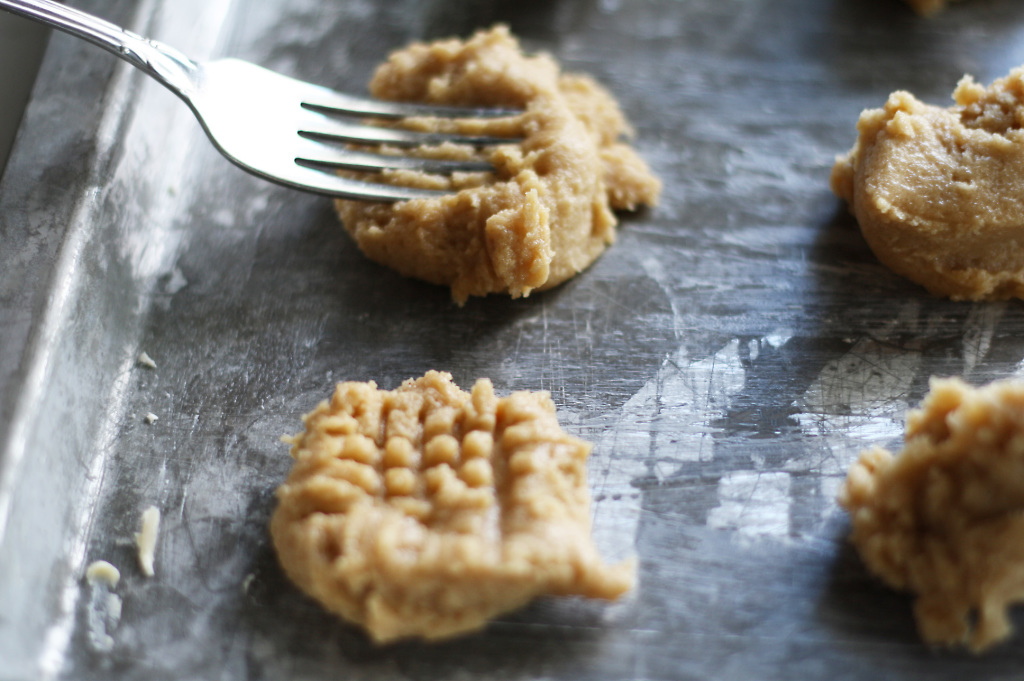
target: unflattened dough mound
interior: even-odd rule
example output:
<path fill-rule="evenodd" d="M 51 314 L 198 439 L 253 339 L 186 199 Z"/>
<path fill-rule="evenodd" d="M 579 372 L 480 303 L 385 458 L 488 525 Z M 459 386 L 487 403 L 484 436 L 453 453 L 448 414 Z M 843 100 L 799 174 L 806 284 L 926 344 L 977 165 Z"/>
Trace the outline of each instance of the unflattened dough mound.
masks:
<path fill-rule="evenodd" d="M 490 617 L 521 606 L 541 594 L 578 595 L 614 600 L 633 584 L 633 565 L 604 566 L 590 538 L 589 494 L 585 478 L 590 445 L 561 431 L 548 393 L 519 392 L 497 399 L 488 380 L 480 379 L 469 394 L 459 389 L 448 374 L 433 371 L 392 391 L 379 391 L 373 383 L 340 383 L 332 396 L 304 418 L 306 430 L 293 439 L 294 469 L 278 491 L 279 504 L 271 523 L 272 536 L 284 570 L 300 588 L 346 619 L 361 624 L 379 643 L 405 637 L 442 638 L 481 628 Z"/>
<path fill-rule="evenodd" d="M 378 70 L 370 85 L 371 92 L 379 98 L 443 104 L 523 108 L 526 113 L 511 119 L 451 123 L 425 119 L 408 121 L 406 126 L 427 130 L 454 128 L 463 133 L 525 138 L 522 142 L 481 150 L 452 145 L 417 151 L 424 156 L 453 159 L 482 158 L 497 167 L 495 173 L 459 173 L 451 178 L 399 170 L 361 178 L 419 187 L 462 190 L 444 198 L 388 204 L 338 200 L 337 207 L 344 226 L 367 256 L 408 276 L 451 287 L 453 298 L 461 304 L 469 297 L 504 292 L 516 297 L 557 285 L 588 266 L 614 240 L 616 220 L 612 209 L 631 209 L 656 202 L 661 185 L 633 149 L 619 139 L 631 131 L 615 100 L 589 76 L 562 74 L 556 62 L 546 55 L 525 56 L 506 28 L 500 26 L 468 39 L 413 45 L 392 55 Z"/>
<path fill-rule="evenodd" d="M 947 108 L 926 105 L 907 92 L 893 92 L 884 107 L 863 112 L 858 123 L 859 138 L 848 155 L 838 158 L 832 173 L 832 189 L 849 202 L 866 239 L 878 259 L 894 271 L 922 285 L 935 295 L 972 300 L 1024 297 L 1024 194 L 1019 187 L 1024 171 L 1024 69 L 1018 68 L 986 89 L 966 76 L 954 91 L 955 106 Z"/>
<path fill-rule="evenodd" d="M 926 642 L 945 645 L 966 645 L 978 652 L 1006 638 L 1011 632 L 1006 610 L 1010 604 L 1024 600 L 1024 381 L 999 381 L 977 390 L 956 379 L 934 379 L 921 408 L 908 413 L 904 450 L 896 457 L 880 447 L 865 451 L 850 471 L 839 501 L 852 515 L 852 540 L 869 569 L 892 587 L 916 592 L 915 614 L 920 634 Z"/>

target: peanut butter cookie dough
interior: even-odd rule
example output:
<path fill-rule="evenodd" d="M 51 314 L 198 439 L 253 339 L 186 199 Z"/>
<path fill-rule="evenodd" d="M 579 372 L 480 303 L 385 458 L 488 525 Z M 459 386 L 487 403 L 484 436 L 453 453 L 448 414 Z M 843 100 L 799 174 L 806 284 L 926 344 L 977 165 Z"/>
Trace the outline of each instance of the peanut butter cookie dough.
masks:
<path fill-rule="evenodd" d="M 406 637 L 444 638 L 481 628 L 493 616 L 519 607 L 543 593 L 614 599 L 633 586 L 633 564 L 606 567 L 591 541 L 586 465 L 590 445 L 561 431 L 548 394 L 520 392 L 497 398 L 489 381 L 480 379 L 469 394 L 455 386 L 448 374 L 433 371 L 392 391 L 379 391 L 373 383 L 339 383 L 332 398 L 304 417 L 305 431 L 291 440 L 294 469 L 278 491 L 279 504 L 270 527 L 281 564 L 294 583 L 335 613 L 364 627 L 378 643 Z"/>
<path fill-rule="evenodd" d="M 556 61 L 545 55 L 525 56 L 506 28 L 500 26 L 464 41 L 452 40 L 413 45 L 392 55 L 378 70 L 369 87 L 374 96 L 386 99 L 444 104 L 524 108 L 524 115 L 508 119 L 449 122 L 426 119 L 407 121 L 407 126 L 431 131 L 453 126 L 462 133 L 524 138 L 521 143 L 480 150 L 454 145 L 419 150 L 419 154 L 448 159 L 485 158 L 495 166 L 495 173 L 458 173 L 451 177 L 392 170 L 368 179 L 419 187 L 459 190 L 444 198 L 388 204 L 338 200 L 337 208 L 344 226 L 367 256 L 408 276 L 451 287 L 453 297 L 460 305 L 469 297 L 503 292 L 518 297 L 557 285 L 588 266 L 615 239 L 615 210 L 655 204 L 661 185 L 635 151 L 620 139 L 631 131 L 615 100 L 590 77 L 561 73 Z"/>
<path fill-rule="evenodd" d="M 869 569 L 892 587 L 917 593 L 914 611 L 919 631 L 925 642 L 950 646 L 966 644 L 973 652 L 981 651 L 1006 638 L 1012 630 L 1006 612 L 1008 605 L 1024 600 L 1024 381 L 999 381 L 977 390 L 956 379 L 934 380 L 921 408 L 908 413 L 904 449 L 897 457 L 882 448 L 867 449 L 850 471 L 839 501 L 852 515 L 852 540 Z"/>
<path fill-rule="evenodd" d="M 830 180 L 835 193 L 848 201 L 866 239 L 879 260 L 894 271 L 926 287 L 934 295 L 971 300 L 1024 297 L 1024 193 L 1019 182 L 1024 173 L 1024 69 L 1018 68 L 986 89 L 966 76 L 954 91 L 955 106 L 945 108 L 924 104 L 907 92 L 893 92 L 883 108 L 864 111 L 858 123 L 859 138 L 849 153 L 838 158 Z"/>

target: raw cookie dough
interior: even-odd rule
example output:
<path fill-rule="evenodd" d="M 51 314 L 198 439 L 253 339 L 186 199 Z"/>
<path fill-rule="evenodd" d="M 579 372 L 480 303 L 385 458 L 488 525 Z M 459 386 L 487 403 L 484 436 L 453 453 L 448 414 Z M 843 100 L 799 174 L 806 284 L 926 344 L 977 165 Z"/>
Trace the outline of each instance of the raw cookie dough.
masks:
<path fill-rule="evenodd" d="M 850 152 L 838 158 L 831 177 L 832 191 L 849 202 L 866 240 L 880 261 L 896 272 L 926 287 L 934 295 L 971 300 L 1024 297 L 1024 198 L 1020 178 L 1024 176 L 1024 69 L 1018 68 L 986 89 L 966 76 L 954 91 L 955 106 L 945 108 L 924 104 L 907 92 L 893 92 L 883 108 L 863 111 L 857 126 L 860 136 Z"/>
<path fill-rule="evenodd" d="M 277 492 L 279 504 L 270 524 L 273 540 L 285 571 L 299 587 L 346 620 L 361 624 L 378 643 L 406 637 L 444 638 L 481 628 L 494 615 L 517 608 L 543 593 L 614 599 L 633 586 L 633 564 L 606 567 L 591 541 L 586 465 L 590 445 L 561 431 L 548 393 L 519 392 L 497 399 L 488 379 L 477 380 L 470 394 L 459 389 L 448 374 L 433 371 L 392 391 L 379 391 L 374 383 L 339 383 L 333 396 L 304 418 L 305 431 L 291 440 L 295 467 Z"/>
<path fill-rule="evenodd" d="M 612 210 L 655 204 L 661 185 L 633 149 L 619 139 L 631 131 L 615 100 L 588 76 L 562 74 L 556 62 L 547 55 L 525 56 L 506 28 L 500 26 L 464 41 L 452 40 L 413 45 L 392 55 L 378 70 L 369 86 L 373 95 L 385 99 L 451 104 L 524 108 L 526 113 L 514 118 L 451 123 L 429 119 L 409 120 L 406 126 L 430 131 L 454 126 L 459 132 L 524 138 L 522 142 L 480 150 L 454 145 L 418 151 L 433 157 L 460 159 L 480 156 L 497 167 L 493 173 L 459 173 L 450 178 L 401 170 L 358 178 L 419 187 L 462 190 L 443 198 L 386 204 L 339 200 L 336 205 L 344 226 L 367 256 L 408 276 L 451 287 L 453 298 L 461 305 L 468 297 L 504 292 L 516 297 L 557 285 L 588 266 L 614 240 L 616 220 Z"/>
<path fill-rule="evenodd" d="M 1024 381 L 998 381 L 977 390 L 957 379 L 934 379 L 920 409 L 908 412 L 904 449 L 897 457 L 880 447 L 866 450 L 851 468 L 839 501 L 852 515 L 852 540 L 869 569 L 892 587 L 917 593 L 914 611 L 920 635 L 926 642 L 950 646 L 964 644 L 977 653 L 1006 638 L 1012 630 L 1005 611 L 1010 604 L 1024 600 Z"/>

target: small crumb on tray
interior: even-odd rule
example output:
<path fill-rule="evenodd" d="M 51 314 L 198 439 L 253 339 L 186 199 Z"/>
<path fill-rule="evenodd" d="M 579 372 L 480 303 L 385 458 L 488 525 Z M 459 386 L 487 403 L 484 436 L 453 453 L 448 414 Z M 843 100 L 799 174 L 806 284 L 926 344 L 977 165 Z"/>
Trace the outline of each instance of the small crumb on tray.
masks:
<path fill-rule="evenodd" d="M 96 584 L 101 583 L 105 584 L 110 588 L 115 588 L 120 579 L 120 572 L 114 565 L 104 560 L 96 560 L 87 567 L 85 575 L 87 582 L 91 584 Z"/>
<path fill-rule="evenodd" d="M 154 560 L 161 514 L 158 508 L 150 505 L 142 514 L 142 527 L 140 532 L 135 534 L 135 539 L 138 549 L 138 558 L 140 567 L 144 575 L 148 577 L 154 576 Z"/>
<path fill-rule="evenodd" d="M 115 566 L 104 560 L 96 560 L 86 568 L 85 578 L 89 586 L 89 598 L 86 609 L 87 639 L 92 648 L 98 653 L 108 653 L 114 648 L 115 642 L 111 634 L 118 626 L 122 612 L 122 602 L 120 597 L 112 591 L 120 580 L 120 572 Z"/>

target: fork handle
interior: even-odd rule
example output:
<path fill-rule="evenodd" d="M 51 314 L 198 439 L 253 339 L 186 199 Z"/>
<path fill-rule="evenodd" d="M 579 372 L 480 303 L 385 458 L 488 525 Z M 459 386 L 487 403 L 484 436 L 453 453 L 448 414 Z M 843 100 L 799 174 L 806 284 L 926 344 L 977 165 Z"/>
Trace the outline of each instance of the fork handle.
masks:
<path fill-rule="evenodd" d="M 153 40 L 148 39 L 92 15 L 51 0 L 0 0 L 0 9 L 34 20 L 88 41 L 120 57 L 155 78 L 187 100 L 194 90 L 198 76 L 198 68 L 194 62 L 173 48 Z"/>

